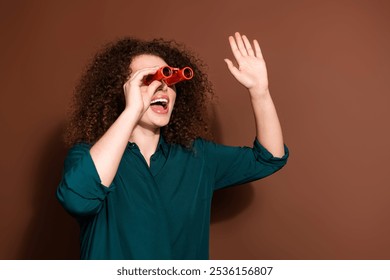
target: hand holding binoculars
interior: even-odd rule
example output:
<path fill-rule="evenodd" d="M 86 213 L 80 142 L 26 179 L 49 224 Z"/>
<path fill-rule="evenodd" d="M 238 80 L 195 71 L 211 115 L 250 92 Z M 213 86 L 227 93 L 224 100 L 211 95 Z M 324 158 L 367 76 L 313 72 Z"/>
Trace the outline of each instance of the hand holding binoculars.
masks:
<path fill-rule="evenodd" d="M 163 81 L 169 86 L 173 85 L 179 82 L 192 79 L 193 75 L 193 70 L 189 67 L 185 67 L 181 69 L 179 68 L 175 68 L 168 66 L 164 66 L 160 68 L 159 68 L 155 74 L 147 76 L 144 81 L 144 82 L 147 86 L 155 80 Z"/>

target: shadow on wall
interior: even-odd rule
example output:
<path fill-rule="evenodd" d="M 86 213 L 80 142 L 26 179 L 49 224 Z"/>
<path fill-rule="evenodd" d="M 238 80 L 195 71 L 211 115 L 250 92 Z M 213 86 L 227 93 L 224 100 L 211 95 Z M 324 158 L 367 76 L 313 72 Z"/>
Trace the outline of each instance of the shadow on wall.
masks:
<path fill-rule="evenodd" d="M 224 221 L 232 218 L 237 215 L 250 205 L 253 200 L 254 195 L 254 191 L 253 187 L 250 183 L 242 185 L 228 188 L 216 191 L 213 196 L 211 210 L 211 224 L 216 223 Z M 223 138 L 221 129 L 220 122 L 215 106 L 209 106 L 209 112 L 211 119 L 211 129 L 214 135 L 214 140 L 218 143 L 223 143 Z"/>
<path fill-rule="evenodd" d="M 240 213 L 252 203 L 254 196 L 254 187 L 250 184 L 245 184 L 238 186 L 232 187 L 225 189 L 216 191 L 213 196 L 211 211 L 211 223 L 216 223 L 231 219 L 232 218 Z"/>
<path fill-rule="evenodd" d="M 69 215 L 65 211 L 56 199 L 55 192 L 61 178 L 63 167 L 63 163 L 67 152 L 64 146 L 62 139 L 64 125 L 59 125 L 52 133 L 42 151 L 41 158 L 37 160 L 35 178 L 33 186 L 35 193 L 33 197 L 33 217 L 26 231 L 22 247 L 19 253 L 19 259 L 79 259 L 79 228 L 77 222 Z"/>

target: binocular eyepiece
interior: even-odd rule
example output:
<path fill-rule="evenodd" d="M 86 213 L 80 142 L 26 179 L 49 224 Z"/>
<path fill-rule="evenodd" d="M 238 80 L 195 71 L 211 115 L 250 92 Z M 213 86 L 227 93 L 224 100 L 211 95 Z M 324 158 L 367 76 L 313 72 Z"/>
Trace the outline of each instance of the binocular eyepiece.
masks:
<path fill-rule="evenodd" d="M 144 82 L 147 86 L 155 80 L 163 81 L 169 86 L 173 85 L 179 82 L 192 79 L 193 75 L 193 70 L 189 67 L 185 67 L 181 69 L 179 68 L 175 68 L 168 66 L 164 66 L 160 68 L 159 68 L 155 74 L 147 76 L 144 81 Z"/>

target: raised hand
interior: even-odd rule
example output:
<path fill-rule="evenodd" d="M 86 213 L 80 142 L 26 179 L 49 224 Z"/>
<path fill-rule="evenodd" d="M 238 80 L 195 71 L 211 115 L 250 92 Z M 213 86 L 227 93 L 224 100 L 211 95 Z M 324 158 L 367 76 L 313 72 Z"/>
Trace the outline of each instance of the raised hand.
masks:
<path fill-rule="evenodd" d="M 268 91 L 268 80 L 266 66 L 258 41 L 253 39 L 253 46 L 245 35 L 241 35 L 237 31 L 234 36 L 229 36 L 229 41 L 233 55 L 239 67 L 236 67 L 230 59 L 224 59 L 231 73 L 240 83 L 251 91 L 259 93 Z"/>

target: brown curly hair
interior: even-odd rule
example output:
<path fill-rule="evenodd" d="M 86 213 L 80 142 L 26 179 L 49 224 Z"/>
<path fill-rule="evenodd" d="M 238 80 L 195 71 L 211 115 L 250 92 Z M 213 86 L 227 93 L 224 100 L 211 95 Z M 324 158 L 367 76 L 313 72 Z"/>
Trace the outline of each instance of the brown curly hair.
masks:
<path fill-rule="evenodd" d="M 181 68 L 187 66 L 192 67 L 195 76 L 190 80 L 176 84 L 177 97 L 169 124 L 160 130 L 166 142 L 177 144 L 189 148 L 194 139 L 201 137 L 206 139 L 211 137 L 208 125 L 208 101 L 211 101 L 213 94 L 212 86 L 204 70 L 205 65 L 197 56 L 175 41 L 168 41 L 161 39 L 146 41 L 130 37 L 125 37 L 105 46 L 101 51 L 97 53 L 87 67 L 75 89 L 75 92 L 70 110 L 70 116 L 65 135 L 65 143 L 70 146 L 83 141 L 92 145 L 103 135 L 123 111 L 125 107 L 125 101 L 123 86 L 130 74 L 131 70 L 129 66 L 134 58 L 142 54 L 151 54 L 162 58 L 168 65 Z"/>

